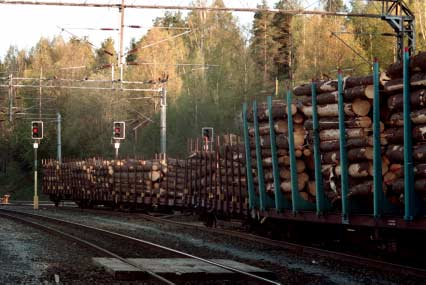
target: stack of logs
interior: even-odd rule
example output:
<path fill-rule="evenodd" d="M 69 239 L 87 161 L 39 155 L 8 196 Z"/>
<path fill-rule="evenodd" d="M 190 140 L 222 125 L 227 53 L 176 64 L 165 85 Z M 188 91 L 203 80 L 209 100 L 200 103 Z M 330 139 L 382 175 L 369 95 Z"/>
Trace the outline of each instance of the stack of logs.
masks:
<path fill-rule="evenodd" d="M 388 68 L 387 73 L 391 79 L 384 84 L 382 95 L 383 101 L 383 109 L 382 113 L 386 116 L 385 124 L 386 128 L 385 135 L 389 144 L 387 148 L 386 155 L 390 162 L 389 172 L 384 176 L 384 181 L 388 188 L 387 194 L 395 203 L 399 202 L 403 202 L 404 184 L 404 173 L 403 169 L 404 157 L 404 134 L 403 130 L 404 126 L 403 115 L 403 65 L 400 63 L 395 63 Z M 410 82 L 411 118 L 412 126 L 413 154 L 415 180 L 414 187 L 418 193 L 426 192 L 426 51 L 412 57 L 410 61 L 410 73 L 411 77 Z"/>
<path fill-rule="evenodd" d="M 188 191 L 186 196 L 187 204 L 197 207 L 204 208 L 210 210 L 220 210 L 221 212 L 243 214 L 247 209 L 246 173 L 244 155 L 244 145 L 239 142 L 239 138 L 234 135 L 229 135 L 217 138 L 217 143 L 214 151 L 205 149 L 205 145 L 201 147 L 196 147 L 187 159 Z"/>
<path fill-rule="evenodd" d="M 319 133 L 323 183 L 326 194 L 331 202 L 341 199 L 341 167 L 348 167 L 349 198 L 368 201 L 363 197 L 373 195 L 373 114 L 372 109 L 374 92 L 372 75 L 363 77 L 347 77 L 343 79 L 343 91 L 345 134 L 346 141 L 345 150 L 348 160 L 348 166 L 340 166 L 340 136 L 338 116 L 338 80 L 316 81 L 316 97 L 319 122 Z M 380 135 L 383 189 L 388 199 L 395 204 L 403 203 L 404 181 L 403 164 L 404 160 L 403 115 L 403 67 L 401 63 L 395 63 L 390 66 L 387 71 L 380 74 Z M 297 159 L 298 184 L 299 192 L 305 200 L 315 201 L 315 182 L 313 157 L 312 84 L 305 84 L 293 88 L 294 97 L 291 115 L 293 116 L 294 128 L 295 152 Z M 272 161 L 269 128 L 269 116 L 273 117 L 280 172 L 281 191 L 289 195 L 290 185 L 287 108 L 284 101 L 273 101 L 272 115 L 270 114 L 265 103 L 258 104 L 257 115 L 259 126 L 261 153 L 266 191 L 273 197 L 273 184 Z M 426 51 L 412 57 L 410 61 L 410 91 L 414 170 L 415 179 L 414 184 L 415 191 L 426 193 Z M 249 128 L 251 154 L 255 185 L 258 189 L 259 180 L 256 159 L 254 128 Z M 250 109 L 247 116 L 248 122 L 254 122 L 253 113 Z"/>
<path fill-rule="evenodd" d="M 61 164 L 54 160 L 49 160 L 42 161 L 43 171 L 43 192 L 46 194 L 60 194 L 64 197 L 68 195 L 77 200 L 105 201 L 119 203 L 143 203 L 167 205 L 171 203 L 181 205 L 183 198 L 185 169 L 185 162 L 181 160 L 169 159 L 168 162 L 157 160 L 137 160 L 133 159 L 119 160 L 88 159 L 84 160 L 75 160 L 67 161 Z"/>
<path fill-rule="evenodd" d="M 305 200 L 309 200 L 313 201 L 315 196 L 312 185 L 309 181 L 313 181 L 313 176 L 310 176 L 307 170 L 307 162 L 312 160 L 312 148 L 307 143 L 307 138 L 304 126 L 305 116 L 295 103 L 291 105 L 291 114 L 293 117 L 295 153 L 296 157 L 297 179 L 298 190 L 301 197 Z M 276 137 L 275 141 L 277 149 L 278 162 L 280 170 L 280 190 L 284 193 L 287 198 L 291 198 L 291 184 L 289 146 L 288 135 L 288 120 L 287 104 L 281 101 L 275 100 L 272 103 L 272 117 L 274 120 L 274 129 Z M 259 125 L 259 129 L 261 152 L 262 165 L 264 176 L 265 189 L 270 197 L 274 197 L 274 190 L 271 145 L 269 122 L 269 111 L 266 103 L 260 103 L 257 108 L 257 118 Z M 259 194 L 259 178 L 256 159 L 255 136 L 255 131 L 252 126 L 249 130 L 251 155 L 255 188 Z M 253 114 L 253 110 L 248 110 L 247 119 L 250 123 L 254 121 Z"/>
<path fill-rule="evenodd" d="M 372 100 L 374 95 L 373 80 L 372 76 L 364 77 L 348 77 L 343 79 L 343 85 L 344 119 L 346 136 L 346 149 L 348 165 L 343 167 L 348 167 L 349 197 L 363 196 L 371 194 L 373 190 L 373 153 Z M 331 202 L 340 199 L 341 190 L 340 139 L 338 116 L 338 80 L 316 81 L 317 105 L 317 110 L 319 122 L 319 135 L 324 189 Z M 312 109 L 311 84 L 298 86 L 294 90 L 294 95 L 303 96 L 301 109 L 304 115 L 308 118 L 304 124 L 312 145 L 313 132 Z M 383 160 L 383 173 L 387 172 L 388 161 Z M 381 80 L 385 80 L 385 76 L 381 76 Z M 380 130 L 383 131 L 383 123 Z"/>

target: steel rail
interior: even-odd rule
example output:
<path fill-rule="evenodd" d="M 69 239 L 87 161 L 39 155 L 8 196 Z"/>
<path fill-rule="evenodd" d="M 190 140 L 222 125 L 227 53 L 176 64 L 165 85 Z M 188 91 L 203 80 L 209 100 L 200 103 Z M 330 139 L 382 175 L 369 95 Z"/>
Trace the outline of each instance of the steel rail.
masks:
<path fill-rule="evenodd" d="M 335 259 L 341 261 L 363 265 L 367 265 L 374 268 L 389 271 L 400 270 L 398 271 L 415 276 L 422 277 L 426 277 L 426 269 L 417 268 L 388 262 L 350 254 L 313 247 L 295 243 L 275 240 L 248 233 L 215 228 L 209 228 L 194 224 L 170 220 L 145 214 L 139 214 L 137 215 L 155 222 L 160 222 L 174 224 L 190 228 L 195 228 L 203 230 L 207 232 L 217 233 L 256 242 L 260 242 L 266 245 L 274 246 L 298 252 L 305 252 L 311 254 L 315 254 Z"/>
<path fill-rule="evenodd" d="M 173 10 L 194 10 L 226 12 L 260 12 L 281 13 L 289 15 L 319 15 L 332 16 L 376 18 L 380 19 L 383 15 L 373 14 L 356 13 L 344 12 L 335 12 L 299 9 L 289 10 L 285 9 L 263 8 L 226 7 L 218 7 L 196 6 L 174 5 L 148 5 L 126 4 L 123 5 L 118 3 L 93 3 L 85 1 L 84 3 L 69 2 L 29 1 L 18 1 L 0 0 L 0 4 L 15 5 L 32 5 L 57 6 L 80 7 L 105 8 L 115 8 L 119 9 L 123 8 L 128 9 L 150 9 Z"/>
<path fill-rule="evenodd" d="M 42 215 L 34 214 L 7 209 L 0 209 L 0 211 L 20 214 L 28 216 L 35 217 L 52 221 L 73 225 L 78 227 L 85 228 L 108 234 L 148 245 L 171 252 L 177 254 L 193 259 L 195 259 L 233 272 L 270 284 L 281 285 L 281 283 L 250 273 L 230 266 L 225 265 L 212 261 L 190 254 L 177 250 L 141 239 L 129 236 L 115 232 L 90 226 L 69 221 L 46 216 Z"/>
<path fill-rule="evenodd" d="M 144 268 L 136 263 L 126 259 L 116 254 L 93 243 L 82 239 L 51 227 L 44 225 L 15 216 L 9 214 L 3 213 L 4 211 L 22 214 L 21 212 L 5 210 L 0 208 L 0 216 L 19 221 L 19 222 L 24 223 L 43 230 L 60 235 L 95 249 L 109 256 L 116 258 L 125 263 L 135 267 L 142 270 L 151 276 L 165 283 L 165 284 L 174 285 L 175 283 L 151 271 Z M 28 213 L 23 214 L 25 215 Z"/>

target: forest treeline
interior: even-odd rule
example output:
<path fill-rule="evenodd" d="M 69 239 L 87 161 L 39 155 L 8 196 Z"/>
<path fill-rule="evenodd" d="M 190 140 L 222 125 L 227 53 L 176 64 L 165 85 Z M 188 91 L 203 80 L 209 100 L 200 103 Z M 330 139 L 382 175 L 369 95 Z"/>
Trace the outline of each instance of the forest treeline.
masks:
<path fill-rule="evenodd" d="M 348 75 L 366 74 L 371 70 L 372 57 L 378 57 L 383 67 L 395 60 L 395 37 L 385 36 L 393 32 L 387 23 L 378 19 L 314 16 L 293 16 L 276 13 L 259 12 L 254 14 L 251 27 L 241 27 L 234 16 L 228 12 L 193 11 L 185 15 L 178 12 L 168 12 L 155 20 L 151 29 L 139 39 L 133 39 L 125 55 L 124 80 L 129 81 L 157 82 L 167 77 L 168 108 L 167 113 L 167 149 L 170 156 L 185 156 L 188 138 L 199 136 L 202 127 L 214 127 L 216 134 L 232 132 L 240 134 L 240 120 L 241 106 L 244 101 L 250 102 L 254 99 L 264 100 L 268 95 L 274 95 L 277 87 L 279 98 L 293 85 L 316 79 L 334 77 L 339 67 Z M 120 149 L 121 156 L 140 156 L 151 157 L 160 150 L 158 93 L 125 91 L 42 88 L 42 118 L 45 122 L 45 136 L 39 149 L 40 157 L 56 157 L 56 112 L 62 114 L 62 152 L 64 157 L 113 156 L 114 150 L 111 141 L 113 120 L 127 120 L 127 137 Z M 0 64 L 2 83 L 7 84 L 9 75 L 19 78 L 47 78 L 56 84 L 84 86 L 111 87 L 111 66 L 115 66 L 115 80 L 118 76 L 117 57 L 114 40 L 109 37 L 97 48 L 86 39 L 73 36 L 68 41 L 59 35 L 52 38 L 42 38 L 29 50 L 18 49 L 12 45 Z M 0 180 L 14 181 L 13 171 L 26 173 L 32 168 L 33 154 L 30 136 L 30 120 L 38 117 L 40 89 L 36 88 L 16 88 L 13 95 L 14 121 L 8 122 L 9 91 L 4 87 L 0 92 L 1 111 L 0 156 L 3 173 Z M 325 9 L 332 11 L 350 11 L 358 13 L 379 13 L 381 7 L 374 1 L 352 0 L 348 8 L 342 0 L 322 0 Z M 426 4 L 421 0 L 407 1 L 416 16 L 418 50 L 424 50 L 426 45 Z M 273 8 L 292 9 L 304 9 L 298 0 L 279 0 Z M 19 79 L 17 83 L 38 85 L 38 80 Z M 222 0 L 214 0 L 211 6 L 224 6 Z M 105 83 L 91 83 L 91 80 L 105 80 Z M 70 83 L 63 79 L 73 79 L 82 81 Z M 259 7 L 268 7 L 265 0 Z M 158 86 L 147 84 L 144 88 Z M 141 88 L 130 83 L 130 87 Z"/>

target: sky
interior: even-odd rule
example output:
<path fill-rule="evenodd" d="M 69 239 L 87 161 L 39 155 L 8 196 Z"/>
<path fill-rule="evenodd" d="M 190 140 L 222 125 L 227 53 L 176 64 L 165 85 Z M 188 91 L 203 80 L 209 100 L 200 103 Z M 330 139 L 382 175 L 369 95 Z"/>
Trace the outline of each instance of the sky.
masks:
<path fill-rule="evenodd" d="M 1 31 L 0 52 L 0 58 L 2 59 L 11 45 L 17 46 L 20 49 L 29 49 L 34 46 L 41 37 L 45 37 L 51 39 L 56 35 L 61 35 L 66 39 L 70 39 L 71 33 L 79 37 L 85 37 L 96 46 L 100 46 L 100 44 L 105 38 L 112 37 L 116 42 L 118 51 L 118 31 L 100 31 L 90 30 L 86 28 L 119 28 L 120 16 L 118 9 L 98 8 L 66 7 L 22 5 L 0 5 L 0 23 Z M 148 28 L 152 26 L 152 22 L 155 18 L 163 15 L 165 11 L 159 10 L 125 9 L 125 25 L 140 25 Z M 192 1 L 188 0 L 126 0 L 126 4 L 145 4 L 149 5 L 153 4 L 164 5 L 187 5 Z M 224 0 L 225 5 L 229 7 L 254 7 L 262 0 Z M 146 29 L 125 29 L 124 36 L 125 51 L 126 50 L 132 38 L 140 38 L 146 31 Z M 249 28 L 253 17 L 253 13 L 234 13 L 241 25 Z M 64 0 L 63 2 L 81 2 L 117 3 L 119 0 Z M 319 0 L 303 0 L 304 7 L 312 9 L 318 6 Z M 276 1 L 268 0 L 269 5 L 272 6 Z M 43 0 L 46 1 L 55 1 L 53 0 Z"/>

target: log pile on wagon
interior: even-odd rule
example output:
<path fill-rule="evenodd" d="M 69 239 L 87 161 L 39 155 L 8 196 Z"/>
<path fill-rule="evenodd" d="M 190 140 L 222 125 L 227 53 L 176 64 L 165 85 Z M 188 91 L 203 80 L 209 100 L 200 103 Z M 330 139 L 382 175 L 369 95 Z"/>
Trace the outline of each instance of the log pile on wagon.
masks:
<path fill-rule="evenodd" d="M 391 79 L 384 84 L 382 93 L 383 107 L 383 113 L 385 116 L 385 124 L 386 128 L 385 135 L 388 144 L 386 152 L 386 158 L 390 161 L 389 172 L 384 176 L 384 181 L 387 186 L 388 196 L 392 197 L 394 202 L 403 202 L 404 184 L 404 173 L 403 169 L 404 157 L 404 131 L 403 108 L 403 67 L 402 63 L 394 63 L 388 68 L 387 73 Z M 414 188 L 417 193 L 426 193 L 426 51 L 414 56 L 410 60 L 410 99 L 413 148 L 414 176 L 415 174 Z"/>
<path fill-rule="evenodd" d="M 257 106 L 257 118 L 259 125 L 259 129 L 261 152 L 261 156 L 265 187 L 266 191 L 270 197 L 274 197 L 274 181 L 272 165 L 271 137 L 270 134 L 269 116 L 271 115 L 274 120 L 275 143 L 277 150 L 277 158 L 280 169 L 280 190 L 284 193 L 287 198 L 291 198 L 291 182 L 290 163 L 288 133 L 288 120 L 287 104 L 280 100 L 274 100 L 272 103 L 272 114 L 269 114 L 269 110 L 266 104 L 262 103 Z M 292 104 L 290 114 L 293 118 L 294 125 L 293 129 L 297 170 L 297 185 L 300 196 L 305 200 L 314 201 L 315 193 L 310 186 L 314 176 L 310 176 L 307 167 L 307 162 L 312 161 L 312 148 L 307 142 L 307 135 L 304 126 L 305 116 L 302 111 L 296 104 Z M 251 155 L 255 188 L 259 194 L 259 171 L 256 160 L 255 137 L 255 131 L 254 127 L 249 127 Z M 254 119 L 254 113 L 252 108 L 247 115 L 248 121 L 253 123 Z"/>
<path fill-rule="evenodd" d="M 345 167 L 340 164 L 340 135 L 338 111 L 338 81 L 331 79 L 315 81 L 316 91 L 317 112 L 319 121 L 319 134 L 323 184 L 326 195 L 331 203 L 341 199 L 341 178 L 342 166 L 348 169 L 349 198 L 367 201 L 366 196 L 372 197 L 374 184 L 373 159 L 373 111 L 374 83 L 372 75 L 360 77 L 344 77 L 342 81 L 342 95 L 344 107 L 345 147 L 348 163 Z M 404 182 L 403 165 L 404 161 L 403 112 L 403 76 L 402 63 L 395 63 L 379 75 L 380 121 L 380 136 L 383 190 L 390 201 L 396 204 L 403 202 Z M 293 118 L 294 130 L 295 154 L 297 158 L 298 189 L 302 198 L 314 202 L 316 194 L 313 155 L 313 124 L 312 83 L 296 86 L 293 90 L 293 100 L 290 114 Z M 274 197 L 271 144 L 269 117 L 273 117 L 276 136 L 277 156 L 280 171 L 281 189 L 290 198 L 291 188 L 289 160 L 288 119 L 287 105 L 283 100 L 273 100 L 272 111 L 270 115 L 266 103 L 257 103 L 257 115 L 265 189 L 270 196 Z M 415 178 L 414 187 L 417 192 L 426 192 L 426 51 L 411 58 L 410 71 L 411 79 L 410 86 L 411 114 L 413 146 L 414 174 Z M 252 124 L 248 129 L 255 187 L 259 194 L 259 172 L 257 162 L 253 109 L 247 112 L 247 121 Z"/>
<path fill-rule="evenodd" d="M 343 79 L 343 91 L 345 135 L 348 166 L 342 166 L 348 168 L 349 186 L 350 191 L 347 196 L 351 197 L 362 196 L 371 194 L 373 189 L 373 142 L 372 111 L 372 100 L 374 95 L 373 76 L 364 77 L 347 77 Z M 341 196 L 341 183 L 340 134 L 338 116 L 338 81 L 334 80 L 316 81 L 317 105 L 317 111 L 319 122 L 319 136 L 324 189 L 326 194 L 332 202 L 337 201 Z M 308 134 L 310 144 L 312 144 L 313 133 L 311 84 L 294 87 L 294 95 L 303 96 L 301 110 L 307 118 L 304 126 Z M 383 160 L 382 167 L 384 174 L 388 171 L 388 160 Z M 383 81 L 387 78 L 383 73 L 380 80 Z M 381 123 L 381 132 L 384 127 Z"/>
<path fill-rule="evenodd" d="M 246 173 L 244 155 L 244 145 L 239 142 L 239 138 L 234 135 L 221 136 L 216 139 L 220 140 L 215 144 L 214 151 L 204 149 L 205 145 L 193 151 L 187 159 L 188 191 L 186 192 L 188 201 L 193 206 L 210 210 L 218 210 L 228 213 L 243 213 L 247 208 Z"/>
<path fill-rule="evenodd" d="M 55 160 L 43 160 L 42 164 L 43 170 L 43 192 L 46 194 L 60 194 L 65 198 L 64 196 L 69 195 L 77 200 L 104 201 L 111 203 L 147 203 L 155 205 L 167 205 L 171 203 L 182 204 L 184 185 L 183 179 L 185 171 L 184 162 L 174 159 L 169 159 L 169 163 L 159 160 L 139 160 L 133 159 L 119 160 L 88 159 L 84 160 L 70 160 L 60 164 Z"/>

